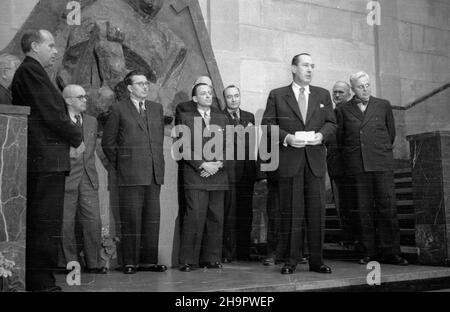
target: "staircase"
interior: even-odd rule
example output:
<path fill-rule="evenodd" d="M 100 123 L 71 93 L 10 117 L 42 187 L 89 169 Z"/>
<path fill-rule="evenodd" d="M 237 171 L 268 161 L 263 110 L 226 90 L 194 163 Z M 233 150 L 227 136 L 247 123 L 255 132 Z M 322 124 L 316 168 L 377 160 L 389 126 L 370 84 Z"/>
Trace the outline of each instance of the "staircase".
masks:
<path fill-rule="evenodd" d="M 412 184 L 412 176 L 410 168 L 403 168 L 395 170 L 394 175 L 396 202 L 400 231 L 400 241 L 402 253 L 410 260 L 414 261 L 417 255 L 417 250 L 415 246 L 415 216 L 413 203 Z M 324 253 L 328 256 L 333 257 L 335 256 L 352 258 L 357 256 L 354 246 L 342 246 L 338 243 L 342 240 L 342 232 L 340 226 L 340 221 L 334 203 L 327 203 L 326 208 L 325 235 Z"/>

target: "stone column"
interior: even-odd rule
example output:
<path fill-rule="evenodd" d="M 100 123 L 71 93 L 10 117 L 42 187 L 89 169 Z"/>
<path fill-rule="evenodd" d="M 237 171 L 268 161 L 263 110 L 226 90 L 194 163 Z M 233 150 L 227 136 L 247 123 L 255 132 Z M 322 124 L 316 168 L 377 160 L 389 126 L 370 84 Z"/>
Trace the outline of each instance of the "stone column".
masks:
<path fill-rule="evenodd" d="M 450 131 L 437 131 L 409 136 L 407 138 L 410 142 L 410 147 L 412 170 L 412 175 L 413 195 L 416 220 L 416 245 L 419 250 L 418 260 L 420 264 L 433 265 L 449 265 L 450 240 Z"/>
<path fill-rule="evenodd" d="M 26 181 L 27 159 L 27 117 L 29 114 L 29 108 L 20 106 L 0 105 L 0 272 L 5 266 L 12 275 L 6 278 L 0 278 L 0 291 L 25 291 L 25 253 L 26 219 Z"/>

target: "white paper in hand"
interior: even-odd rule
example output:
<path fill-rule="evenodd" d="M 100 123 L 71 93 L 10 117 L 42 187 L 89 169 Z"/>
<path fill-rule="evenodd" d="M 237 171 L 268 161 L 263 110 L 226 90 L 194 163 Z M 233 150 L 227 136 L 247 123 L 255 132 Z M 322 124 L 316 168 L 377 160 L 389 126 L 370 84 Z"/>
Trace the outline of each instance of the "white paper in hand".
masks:
<path fill-rule="evenodd" d="M 295 133 L 295 139 L 308 142 L 316 140 L 315 139 L 315 131 L 298 131 L 296 132 Z"/>

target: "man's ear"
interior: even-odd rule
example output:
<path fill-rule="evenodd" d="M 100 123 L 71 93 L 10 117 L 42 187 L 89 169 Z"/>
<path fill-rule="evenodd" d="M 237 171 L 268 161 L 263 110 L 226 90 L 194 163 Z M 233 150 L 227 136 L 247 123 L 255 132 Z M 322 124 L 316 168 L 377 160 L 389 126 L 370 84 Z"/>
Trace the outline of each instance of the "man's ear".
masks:
<path fill-rule="evenodd" d="M 37 49 L 39 45 L 40 44 L 36 42 L 32 42 L 31 45 L 31 49 L 35 52 L 37 52 Z"/>
<path fill-rule="evenodd" d="M 192 98 L 193 102 L 198 103 L 198 101 L 197 96 L 193 96 Z"/>
<path fill-rule="evenodd" d="M 295 65 L 291 65 L 291 71 L 294 75 L 297 71 L 297 66 Z"/>
<path fill-rule="evenodd" d="M 132 88 L 131 90 L 131 85 L 127 85 L 127 89 L 131 94 Z"/>

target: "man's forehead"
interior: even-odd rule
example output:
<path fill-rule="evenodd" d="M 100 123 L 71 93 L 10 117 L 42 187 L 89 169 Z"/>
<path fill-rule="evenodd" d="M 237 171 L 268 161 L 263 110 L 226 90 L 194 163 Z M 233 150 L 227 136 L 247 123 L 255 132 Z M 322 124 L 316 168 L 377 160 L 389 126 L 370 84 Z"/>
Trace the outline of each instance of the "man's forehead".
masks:
<path fill-rule="evenodd" d="M 143 82 L 147 81 L 147 80 L 146 76 L 142 75 L 136 75 L 132 76 L 133 83 L 134 82 Z"/>
<path fill-rule="evenodd" d="M 200 87 L 199 85 L 197 91 L 200 92 L 204 92 L 209 91 L 212 89 L 207 85 L 201 85 Z"/>
<path fill-rule="evenodd" d="M 225 94 L 226 96 L 228 95 L 232 95 L 239 94 L 239 90 L 235 87 L 231 87 L 225 90 Z"/>
<path fill-rule="evenodd" d="M 299 63 L 304 63 L 308 62 L 308 63 L 312 62 L 312 57 L 308 55 L 301 55 L 299 58 Z"/>

